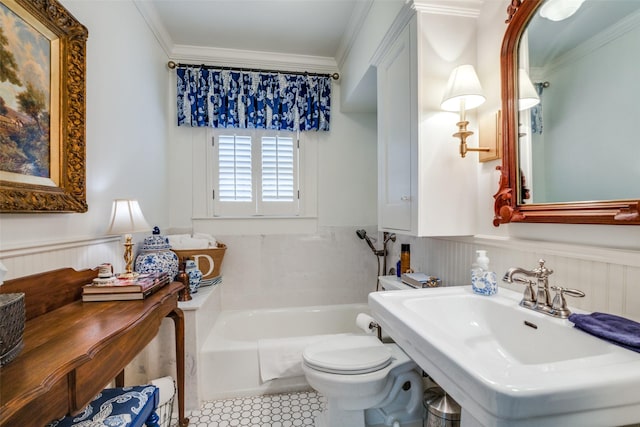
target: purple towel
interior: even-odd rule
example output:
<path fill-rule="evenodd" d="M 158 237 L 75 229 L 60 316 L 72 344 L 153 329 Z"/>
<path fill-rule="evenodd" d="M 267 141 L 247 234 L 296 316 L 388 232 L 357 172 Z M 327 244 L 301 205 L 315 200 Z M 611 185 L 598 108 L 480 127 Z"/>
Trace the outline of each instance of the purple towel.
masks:
<path fill-rule="evenodd" d="M 569 320 L 574 323 L 575 327 L 595 336 L 634 351 L 640 352 L 640 323 L 625 318 L 610 314 L 595 312 L 590 314 L 578 314 L 574 313 L 569 316 Z"/>

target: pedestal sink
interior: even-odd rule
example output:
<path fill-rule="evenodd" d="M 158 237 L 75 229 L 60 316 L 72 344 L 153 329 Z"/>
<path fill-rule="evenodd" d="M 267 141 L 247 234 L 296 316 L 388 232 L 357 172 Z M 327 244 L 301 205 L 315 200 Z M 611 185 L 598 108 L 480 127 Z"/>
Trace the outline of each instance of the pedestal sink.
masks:
<path fill-rule="evenodd" d="M 435 288 L 371 293 L 368 299 L 372 314 L 387 334 L 462 406 L 462 426 L 478 426 L 540 427 L 545 426 L 617 426 L 640 422 L 640 354 L 606 342 L 574 328 L 570 321 L 552 317 L 518 306 L 522 294 L 501 288 L 498 294 L 490 297 L 473 294 L 469 286 Z"/>

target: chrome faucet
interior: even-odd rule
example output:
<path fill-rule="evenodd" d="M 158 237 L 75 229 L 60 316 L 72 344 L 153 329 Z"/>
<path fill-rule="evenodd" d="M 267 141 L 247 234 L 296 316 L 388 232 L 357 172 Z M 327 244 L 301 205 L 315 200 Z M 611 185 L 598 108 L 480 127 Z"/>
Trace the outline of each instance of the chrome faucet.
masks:
<path fill-rule="evenodd" d="M 565 294 L 577 297 L 584 297 L 584 293 L 578 290 L 556 287 L 552 287 L 557 293 L 552 304 L 550 296 L 549 277 L 554 271 L 547 268 L 543 259 L 539 259 L 539 266 L 531 270 L 516 267 L 508 269 L 502 280 L 509 283 L 515 282 L 527 285 L 523 297 L 520 303 L 521 306 L 545 313 L 555 317 L 565 318 L 569 316 L 570 312 L 567 307 L 566 302 L 564 298 Z M 519 275 L 534 278 L 537 286 L 537 292 L 534 291 L 534 281 L 526 278 L 518 277 Z"/>
<path fill-rule="evenodd" d="M 528 285 L 523 300 L 520 304 L 530 308 L 534 307 L 539 311 L 548 311 L 551 307 L 551 302 L 548 279 L 549 275 L 553 273 L 553 270 L 546 268 L 544 259 L 540 259 L 538 267 L 532 270 L 527 270 L 520 268 L 510 268 L 505 274 L 503 281 L 510 283 L 514 281 Z M 515 274 L 521 274 L 525 276 L 535 278 L 537 282 L 537 294 L 533 292 L 533 287 L 531 281 L 516 278 L 514 279 Z"/>

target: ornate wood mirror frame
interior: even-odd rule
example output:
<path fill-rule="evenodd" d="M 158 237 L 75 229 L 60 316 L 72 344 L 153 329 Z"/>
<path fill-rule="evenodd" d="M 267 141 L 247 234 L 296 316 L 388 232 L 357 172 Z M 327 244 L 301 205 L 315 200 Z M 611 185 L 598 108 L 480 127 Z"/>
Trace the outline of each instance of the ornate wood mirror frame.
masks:
<path fill-rule="evenodd" d="M 506 21 L 508 25 L 503 41 L 501 53 L 501 75 L 503 119 L 503 165 L 497 168 L 501 171 L 498 191 L 494 196 L 494 225 L 512 222 L 546 223 L 639 225 L 640 221 L 639 207 L 640 201 L 636 200 L 533 204 L 518 204 L 518 193 L 520 186 L 520 176 L 518 162 L 518 111 L 517 107 L 518 51 L 521 37 L 527 25 L 544 0 L 512 0 L 507 11 L 508 17 Z"/>
<path fill-rule="evenodd" d="M 32 99 L 40 99 L 38 93 L 42 93 L 42 106 L 30 114 L 35 119 L 25 119 L 29 114 L 16 111 L 27 107 L 14 107 L 12 112 L 6 106 L 0 116 L 0 122 L 4 147 L 5 163 L 0 166 L 0 212 L 13 213 L 87 212 L 86 193 L 85 140 L 86 44 L 89 31 L 55 0 L 2 0 L 1 4 L 22 28 L 30 27 L 42 39 L 49 40 L 50 84 L 46 90 L 50 99 L 47 110 L 44 93 L 34 89 Z M 21 167 L 10 168 L 11 160 L 23 156 L 15 147 L 19 147 L 28 126 L 27 120 L 35 123 L 42 130 L 43 126 L 50 129 L 42 133 L 48 137 L 46 148 L 38 147 L 38 154 L 49 160 L 41 163 L 48 169 L 48 174 L 32 174 Z M 33 87 L 29 81 L 21 78 L 20 62 L 13 59 L 22 45 L 8 45 L 6 34 L 2 39 L 2 60 L 7 62 L 0 84 L 15 85 L 26 92 Z M 42 144 L 44 140 L 30 137 L 33 144 Z"/>

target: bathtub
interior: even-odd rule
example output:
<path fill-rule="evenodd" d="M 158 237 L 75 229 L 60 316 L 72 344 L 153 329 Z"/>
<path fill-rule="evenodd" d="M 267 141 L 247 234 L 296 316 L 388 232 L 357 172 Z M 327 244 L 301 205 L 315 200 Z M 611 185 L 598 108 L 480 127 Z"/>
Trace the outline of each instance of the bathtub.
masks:
<path fill-rule="evenodd" d="M 258 344 L 260 340 L 282 339 L 284 343 L 290 338 L 310 337 L 320 335 L 348 333 L 364 333 L 354 325 L 357 314 L 361 312 L 370 313 L 367 304 L 334 305 L 231 311 L 222 311 L 202 346 L 199 357 L 199 368 L 201 375 L 201 396 L 205 400 L 288 392 L 310 389 L 303 375 L 294 377 L 278 378 L 262 382 L 260 374 Z"/>

